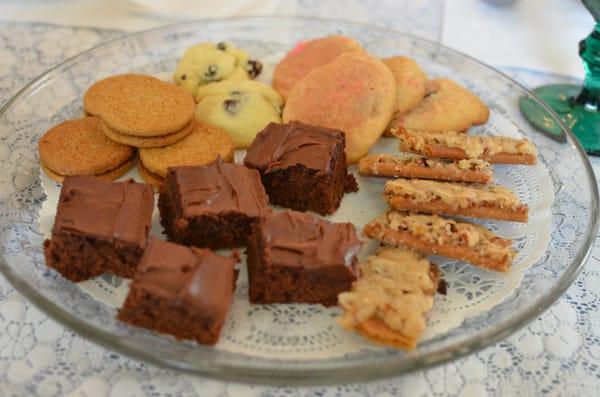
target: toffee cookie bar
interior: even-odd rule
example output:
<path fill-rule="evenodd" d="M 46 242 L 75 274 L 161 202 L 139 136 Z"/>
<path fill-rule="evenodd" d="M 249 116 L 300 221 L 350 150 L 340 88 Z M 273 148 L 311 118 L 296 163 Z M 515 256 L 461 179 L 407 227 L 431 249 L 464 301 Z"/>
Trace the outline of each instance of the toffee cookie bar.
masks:
<path fill-rule="evenodd" d="M 400 139 L 400 150 L 424 155 L 428 157 L 458 160 L 471 158 L 485 160 L 493 163 L 534 165 L 537 161 L 537 151 L 533 143 L 526 139 L 516 139 L 504 137 L 476 136 L 468 135 L 450 131 L 442 133 L 414 132 L 400 128 L 393 131 L 394 135 Z"/>
<path fill-rule="evenodd" d="M 483 268 L 496 271 L 505 272 L 509 270 L 516 254 L 512 247 L 511 240 L 498 237 L 489 230 L 480 225 L 443 218 L 436 215 L 421 215 L 395 211 L 390 211 L 366 225 L 363 231 L 367 237 L 376 239 L 388 245 L 409 247 L 425 253 L 439 255 L 468 262 Z"/>
<path fill-rule="evenodd" d="M 347 329 L 355 331 L 372 341 L 408 350 L 414 349 L 426 328 L 426 315 L 433 305 L 434 298 L 440 279 L 439 269 L 428 261 L 424 255 L 411 250 L 400 248 L 383 248 L 360 265 L 361 278 L 353 283 L 352 290 L 339 295 L 339 303 L 344 312 L 338 319 L 338 323 Z"/>
<path fill-rule="evenodd" d="M 359 163 L 359 173 L 364 176 L 418 178 L 461 182 L 490 183 L 493 179 L 493 170 L 491 165 L 487 161 L 476 159 L 449 160 L 437 159 L 430 159 L 422 156 L 414 155 L 408 155 L 400 156 L 388 154 L 371 154 L 361 159 Z"/>
<path fill-rule="evenodd" d="M 454 183 L 415 179 L 404 179 L 400 178 L 386 183 L 383 195 L 392 208 L 396 210 L 438 214 L 455 215 L 479 218 L 521 222 L 527 222 L 528 216 L 528 209 L 510 189 L 497 185 L 489 185 Z"/>

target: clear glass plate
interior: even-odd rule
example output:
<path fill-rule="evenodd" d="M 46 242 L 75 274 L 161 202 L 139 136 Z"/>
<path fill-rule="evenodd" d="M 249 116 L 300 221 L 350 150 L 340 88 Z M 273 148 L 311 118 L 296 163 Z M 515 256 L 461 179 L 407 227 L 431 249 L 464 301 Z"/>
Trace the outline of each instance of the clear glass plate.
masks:
<path fill-rule="evenodd" d="M 579 145 L 557 119 L 527 90 L 503 74 L 473 59 L 438 44 L 397 32 L 344 22 L 296 18 L 257 17 L 193 22 L 142 32 L 107 43 L 74 57 L 44 74 L 24 88 L 0 110 L 0 270 L 15 287 L 50 316 L 84 336 L 106 347 L 149 362 L 217 378 L 259 383 L 318 384 L 358 381 L 399 374 L 441 363 L 475 351 L 505 337 L 537 316 L 560 296 L 577 275 L 587 257 L 597 229 L 597 187 L 590 165 Z M 492 116 L 488 125 L 473 132 L 524 135 L 535 142 L 540 154 L 539 172 L 498 170 L 501 180 L 513 181 L 521 194 L 540 204 L 535 213 L 544 222 L 531 224 L 541 230 L 529 230 L 525 239 L 517 239 L 517 247 L 522 253 L 546 237 L 539 254 L 519 274 L 520 278 L 506 298 L 467 317 L 465 321 L 424 340 L 415 351 L 407 353 L 383 348 L 350 349 L 344 354 L 329 354 L 326 348 L 331 332 L 312 335 L 302 334 L 309 322 L 327 330 L 337 327 L 332 318 L 336 313 L 305 305 L 287 305 L 241 308 L 249 322 L 228 325 L 238 327 L 260 324 L 263 318 L 268 327 L 286 331 L 273 334 L 248 331 L 247 338 L 235 339 L 236 348 L 219 345 L 215 348 L 175 340 L 169 337 L 123 325 L 115 320 L 116 309 L 101 299 L 95 299 L 45 267 L 42 249 L 43 236 L 39 228 L 38 214 L 46 198 L 40 182 L 37 141 L 49 127 L 65 119 L 82 116 L 81 101 L 83 92 L 94 81 L 111 74 L 134 71 L 168 77 L 186 47 L 201 41 L 232 41 L 259 59 L 266 59 L 289 49 L 299 40 L 339 33 L 356 38 L 370 52 L 381 57 L 402 54 L 414 58 L 433 76 L 446 76 L 457 80 L 479 94 L 491 108 Z M 539 105 L 539 111 L 563 131 L 562 139 L 544 135 L 528 124 L 519 111 L 520 98 L 528 98 Z M 474 299 L 476 294 L 498 286 L 497 280 L 481 284 L 481 276 L 475 273 L 467 280 L 451 277 L 468 269 L 452 261 L 443 263 L 444 273 L 451 279 L 450 288 L 468 288 L 470 284 L 480 284 L 473 295 L 469 290 L 464 295 Z M 286 348 L 274 354 L 253 354 L 251 347 L 259 343 L 265 352 L 270 345 Z M 373 203 L 380 202 L 380 184 L 373 182 L 371 190 Z M 510 226 L 500 226 L 499 232 L 521 228 Z"/>

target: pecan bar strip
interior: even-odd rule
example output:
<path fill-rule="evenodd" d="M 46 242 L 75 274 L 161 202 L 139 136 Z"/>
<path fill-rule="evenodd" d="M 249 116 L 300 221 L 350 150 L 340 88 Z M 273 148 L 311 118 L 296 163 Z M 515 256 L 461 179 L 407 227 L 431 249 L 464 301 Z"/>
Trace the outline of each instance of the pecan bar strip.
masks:
<path fill-rule="evenodd" d="M 386 183 L 383 196 L 394 210 L 436 214 L 455 215 L 478 218 L 522 222 L 527 222 L 528 216 L 528 206 L 521 203 L 517 196 L 508 188 L 497 185 L 489 185 L 454 183 L 415 179 L 404 179 L 400 178 Z"/>
<path fill-rule="evenodd" d="M 394 177 L 417 178 L 463 182 L 486 183 L 490 183 L 493 178 L 493 171 L 492 167 L 488 162 L 477 159 L 464 159 L 455 161 L 451 161 L 438 159 L 431 159 L 421 156 L 396 156 L 389 154 L 372 154 L 362 158 L 359 163 L 359 174 L 367 176 L 382 177 Z"/>
<path fill-rule="evenodd" d="M 515 164 L 525 164 L 532 165 L 537 162 L 537 151 L 532 142 L 526 139 L 515 139 L 504 137 L 474 136 L 462 134 L 450 131 L 441 133 L 414 132 L 402 129 L 394 130 L 394 135 L 400 139 L 400 150 L 420 154 L 430 157 L 457 160 L 471 158 L 486 160 L 492 163 Z"/>
<path fill-rule="evenodd" d="M 496 271 L 505 272 L 509 270 L 516 254 L 509 239 L 500 238 L 484 227 L 479 225 L 447 219 L 434 215 L 422 215 L 390 211 L 366 225 L 363 231 L 365 235 L 389 245 L 408 247 L 426 253 L 439 255 L 468 262 L 482 268 Z"/>
<path fill-rule="evenodd" d="M 428 261 L 424 255 L 407 249 L 390 247 L 381 249 L 359 266 L 361 276 L 358 281 L 354 282 L 351 291 L 341 293 L 337 298 L 344 312 L 338 319 L 338 323 L 347 329 L 355 331 L 374 342 L 409 350 L 414 349 L 426 328 L 426 314 L 432 308 L 440 277 L 439 269 Z"/>

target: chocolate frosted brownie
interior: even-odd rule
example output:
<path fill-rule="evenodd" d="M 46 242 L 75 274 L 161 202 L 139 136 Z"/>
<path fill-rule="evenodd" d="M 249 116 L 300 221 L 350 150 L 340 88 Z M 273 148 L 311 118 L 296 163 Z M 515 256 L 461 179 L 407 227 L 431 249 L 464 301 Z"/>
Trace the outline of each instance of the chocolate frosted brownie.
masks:
<path fill-rule="evenodd" d="M 159 207 L 162 225 L 169 239 L 182 244 L 215 249 L 245 246 L 251 230 L 251 225 L 268 206 L 268 198 L 261 183 L 259 173 L 244 166 L 225 163 L 219 158 L 208 166 L 191 166 L 170 168 L 159 196 Z"/>
<path fill-rule="evenodd" d="M 149 185 L 136 183 L 131 180 L 124 182 L 108 182 L 96 177 L 88 176 L 74 176 L 65 178 L 61 192 L 51 239 L 45 241 L 44 246 L 47 266 L 55 269 L 66 278 L 75 282 L 82 281 L 105 273 L 109 273 L 128 278 L 133 276 L 146 245 L 154 204 L 153 190 Z"/>
<path fill-rule="evenodd" d="M 345 151 L 345 136 L 341 131 L 329 129 L 293 121 L 284 125 L 271 123 L 259 133 L 249 148 L 245 160 L 247 166 L 260 171 L 262 181 L 272 204 L 279 205 L 300 211 L 313 211 L 323 215 L 333 213 L 339 206 L 344 193 L 357 191 L 358 187 L 353 176 L 347 172 L 347 164 Z"/>
<path fill-rule="evenodd" d="M 191 339 L 204 344 L 214 344 L 218 341 L 220 332 L 232 302 L 236 278 L 235 265 L 238 259 L 217 255 L 206 249 L 191 248 L 156 239 L 151 239 L 132 283 L 123 307 L 119 310 L 118 319 L 137 326 L 173 335 L 178 339 Z"/>
<path fill-rule="evenodd" d="M 253 227 L 247 250 L 247 257 L 250 301 L 254 303 L 320 303 L 326 306 L 336 305 L 339 293 L 350 289 L 352 283 L 356 278 L 355 266 L 357 261 L 356 255 L 362 244 L 357 237 L 354 226 L 350 223 L 331 223 L 309 214 L 292 211 L 274 212 L 263 215 Z"/>

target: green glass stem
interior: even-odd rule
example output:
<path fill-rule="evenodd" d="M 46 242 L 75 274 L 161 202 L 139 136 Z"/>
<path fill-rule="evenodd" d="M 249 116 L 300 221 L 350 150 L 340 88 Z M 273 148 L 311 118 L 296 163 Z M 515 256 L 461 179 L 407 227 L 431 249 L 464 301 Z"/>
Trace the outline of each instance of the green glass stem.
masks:
<path fill-rule="evenodd" d="M 588 154 L 600 156 L 600 23 L 596 23 L 593 31 L 579 44 L 579 54 L 583 62 L 585 73 L 585 77 L 583 87 L 561 84 L 538 87 L 533 90 L 545 103 L 557 113 L 565 125 L 570 128 L 580 141 Z M 546 110 L 530 98 L 524 96 L 520 101 L 520 107 L 523 114 L 534 127 L 549 136 L 560 141 L 566 140 L 561 129 Z M 590 10 L 595 18 L 600 10 L 600 1 L 593 0 L 584 1 L 589 10 L 593 5 L 599 9 Z"/>
<path fill-rule="evenodd" d="M 579 47 L 579 54 L 583 61 L 585 72 L 585 77 L 583 87 L 580 93 L 574 99 L 575 103 L 583 106 L 590 111 L 598 111 L 600 103 L 600 24 L 596 23 L 595 28 L 589 36 L 580 42 Z"/>

